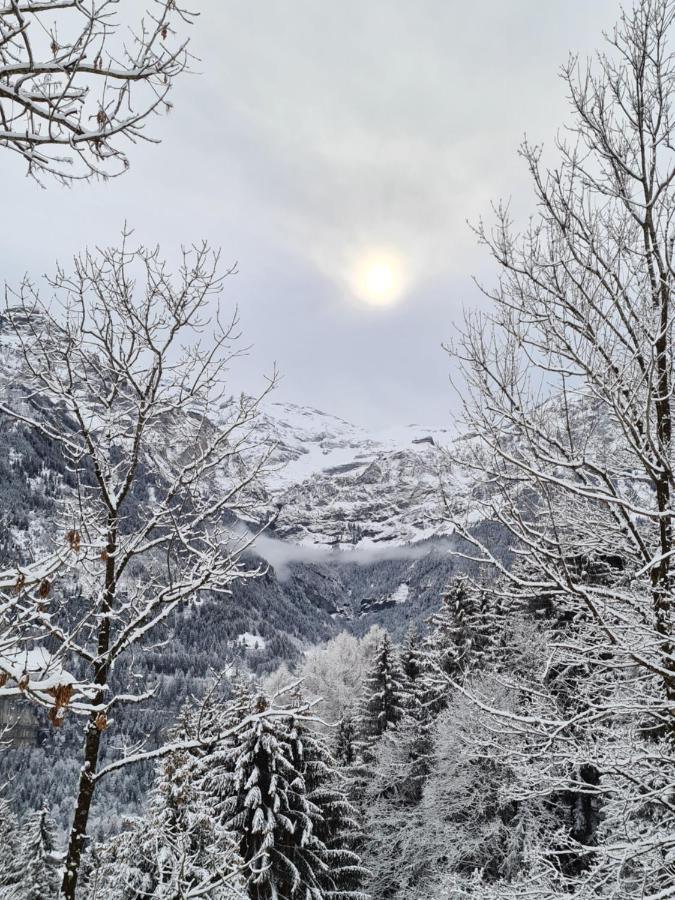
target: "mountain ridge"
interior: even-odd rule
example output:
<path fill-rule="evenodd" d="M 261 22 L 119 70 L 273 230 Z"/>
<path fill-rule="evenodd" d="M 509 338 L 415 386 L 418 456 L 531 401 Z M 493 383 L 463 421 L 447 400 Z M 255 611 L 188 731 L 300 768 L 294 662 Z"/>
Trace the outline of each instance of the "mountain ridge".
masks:
<path fill-rule="evenodd" d="M 450 427 L 414 425 L 370 431 L 315 409 L 294 404 L 271 403 L 264 413 L 259 426 L 267 441 L 274 446 L 273 457 L 276 466 L 267 486 L 270 513 L 274 516 L 273 535 L 301 544 L 352 547 L 401 546 L 450 534 L 438 501 L 448 458 L 447 445 L 455 434 Z"/>

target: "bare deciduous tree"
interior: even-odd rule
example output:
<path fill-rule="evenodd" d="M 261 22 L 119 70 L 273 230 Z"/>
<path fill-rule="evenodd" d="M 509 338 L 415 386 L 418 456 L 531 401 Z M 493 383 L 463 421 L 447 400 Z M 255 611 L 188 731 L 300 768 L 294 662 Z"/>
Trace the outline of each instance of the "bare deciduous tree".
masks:
<path fill-rule="evenodd" d="M 188 64 L 187 42 L 181 34 L 194 18 L 177 0 L 155 0 L 135 29 L 125 33 L 118 18 L 119 0 L 4 0 L 0 5 L 0 146 L 22 155 L 32 176 L 52 175 L 65 183 L 78 179 L 119 174 L 129 166 L 122 141 L 151 140 L 144 132 L 145 121 L 152 112 L 169 109 L 168 94 L 174 79 Z"/>
<path fill-rule="evenodd" d="M 129 248 L 127 234 L 121 246 L 77 257 L 72 273 L 61 269 L 49 282 L 53 296 L 45 301 L 27 279 L 16 293 L 8 293 L 5 319 L 22 361 L 12 378 L 10 402 L 0 403 L 0 412 L 21 426 L 36 430 L 59 447 L 76 478 L 77 490 L 64 500 L 58 531 L 69 534 L 83 595 L 79 603 L 55 589 L 34 615 L 35 625 L 58 647 L 64 666 L 72 660 L 95 688 L 92 699 L 75 710 L 86 714 L 82 767 L 64 871 L 63 895 L 73 900 L 95 786 L 110 771 L 163 751 L 126 748 L 118 759 L 101 768 L 99 762 L 103 732 L 114 725 L 115 712 L 125 704 L 142 702 L 152 695 L 152 687 L 117 683 L 116 660 L 143 651 L 158 627 L 169 624 L 173 611 L 204 594 L 227 595 L 233 579 L 256 576 L 239 558 L 250 538 L 242 538 L 238 519 L 250 517 L 257 502 L 256 484 L 268 456 L 257 435 L 256 418 L 261 397 L 228 397 L 226 372 L 237 351 L 236 317 L 221 325 L 219 303 L 223 280 L 217 273 L 218 257 L 203 245 L 184 251 L 179 273 L 172 277 L 156 249 Z"/>
<path fill-rule="evenodd" d="M 557 141 L 558 163 L 548 169 L 541 149 L 526 142 L 521 151 L 532 178 L 539 208 L 524 233 L 515 233 L 507 207 L 497 207 L 494 226 L 478 225 L 479 239 L 488 247 L 501 272 L 490 315 L 471 317 L 455 351 L 462 360 L 471 396 L 464 408 L 468 425 L 475 437 L 465 463 L 481 473 L 485 516 L 501 523 L 511 534 L 517 564 L 508 570 L 460 524 L 460 531 L 477 546 L 476 556 L 501 569 L 508 597 L 532 603 L 546 599 L 558 623 L 551 633 L 547 677 L 551 692 L 531 695 L 530 712 L 512 716 L 503 726 L 521 733 L 538 765 L 535 790 L 555 793 L 569 786 L 604 805 L 604 832 L 593 852 L 571 840 L 571 849 L 589 863 L 578 876 L 591 892 L 611 883 L 614 897 L 661 896 L 674 884 L 675 818 L 675 657 L 673 651 L 673 567 L 675 563 L 673 443 L 673 254 L 675 246 L 675 60 L 669 42 L 675 11 L 673 0 L 641 0 L 608 37 L 609 48 L 585 69 L 574 57 L 563 70 L 575 120 Z M 553 688 L 555 680 L 567 679 L 566 698 Z M 579 774 L 583 765 L 594 767 L 590 781 Z"/>

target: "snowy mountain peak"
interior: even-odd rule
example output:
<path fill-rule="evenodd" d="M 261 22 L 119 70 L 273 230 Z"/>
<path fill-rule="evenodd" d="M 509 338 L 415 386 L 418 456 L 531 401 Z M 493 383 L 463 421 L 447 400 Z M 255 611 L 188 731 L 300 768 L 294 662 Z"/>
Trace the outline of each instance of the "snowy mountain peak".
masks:
<path fill-rule="evenodd" d="M 399 546 L 447 532 L 438 508 L 438 489 L 443 470 L 444 450 L 454 435 L 450 428 L 412 425 L 369 432 L 364 428 L 315 409 L 287 403 L 272 403 L 260 424 L 265 436 L 275 447 L 276 470 L 269 483 L 270 499 L 279 512 L 275 525 L 277 535 L 300 543 L 355 547 L 386 543 Z"/>

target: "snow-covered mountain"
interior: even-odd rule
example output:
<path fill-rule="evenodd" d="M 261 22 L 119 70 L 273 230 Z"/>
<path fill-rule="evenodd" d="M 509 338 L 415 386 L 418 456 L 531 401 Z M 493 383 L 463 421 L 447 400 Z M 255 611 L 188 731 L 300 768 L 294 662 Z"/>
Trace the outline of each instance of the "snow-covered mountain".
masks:
<path fill-rule="evenodd" d="M 307 406 L 269 401 L 257 421 L 261 445 L 271 449 L 273 465 L 262 483 L 255 485 L 259 524 L 273 518 L 272 536 L 304 546 L 337 547 L 341 548 L 398 547 L 450 533 L 441 505 L 439 487 L 448 478 L 448 448 L 455 435 L 453 427 L 413 425 L 371 430 Z M 11 330 L 5 329 L 0 315 L 0 391 L 6 398 L 11 394 L 10 381 L 21 378 L 20 354 Z M 165 459 L 190 451 L 185 445 L 180 420 L 167 420 L 162 454 L 155 454 L 151 467 L 161 467 Z M 233 400 L 225 401 L 216 417 L 229 425 L 234 411 Z"/>
<path fill-rule="evenodd" d="M 273 529 L 275 535 L 299 544 L 349 547 L 400 546 L 448 533 L 439 498 L 439 487 L 446 476 L 448 459 L 447 449 L 453 437 L 453 429 L 412 425 L 373 432 L 312 408 L 287 403 L 271 403 L 259 426 L 274 449 L 275 467 L 268 480 L 267 487 L 271 507 L 277 514 Z"/>
<path fill-rule="evenodd" d="M 235 586 L 236 602 L 226 621 L 217 625 L 215 657 L 246 633 L 259 636 L 257 648 L 247 646 L 257 666 L 270 665 L 284 657 L 292 657 L 303 645 L 326 637 L 341 627 L 360 629 L 380 620 L 398 634 L 410 619 L 421 621 L 437 605 L 444 586 L 459 562 L 448 554 L 447 536 L 452 533 L 438 488 L 443 484 L 449 491 L 455 434 L 452 427 L 413 425 L 371 430 L 306 406 L 269 399 L 255 421 L 254 452 L 268 448 L 272 464 L 262 481 L 251 483 L 251 507 L 257 520 L 248 525 L 272 524 L 252 548 L 252 566 L 264 559 L 270 567 L 266 577 Z M 6 453 L 0 456 L 0 560 L 8 564 L 26 559 L 52 539 L 60 505 L 76 487 L 58 447 L 28 428 L 0 419 Z M 162 430 L 161 449 L 143 464 L 133 503 L 148 503 L 171 457 L 192 452 L 179 417 L 168 417 Z M 0 315 L 0 391 L 7 401 L 13 395 L 12 380 L 22 381 L 19 349 Z M 237 415 L 237 401 L 230 399 L 214 415 L 213 426 L 228 425 Z M 228 471 L 213 474 L 213 491 L 228 481 Z M 204 606 L 198 616 L 205 618 L 209 612 Z M 191 620 L 195 634 L 204 632 Z"/>

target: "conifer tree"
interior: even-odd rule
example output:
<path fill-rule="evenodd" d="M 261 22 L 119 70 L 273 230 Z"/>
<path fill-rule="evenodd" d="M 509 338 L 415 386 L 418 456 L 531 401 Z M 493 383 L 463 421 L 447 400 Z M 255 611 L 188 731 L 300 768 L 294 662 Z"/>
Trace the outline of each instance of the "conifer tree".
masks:
<path fill-rule="evenodd" d="M 11 897 L 11 891 L 4 889 L 15 888 L 21 880 L 20 833 L 18 822 L 8 801 L 0 798 L 0 898 Z"/>
<path fill-rule="evenodd" d="M 372 742 L 401 721 L 409 704 L 409 696 L 406 690 L 405 679 L 389 636 L 385 635 L 375 654 L 365 681 L 358 720 L 360 736 L 366 745 Z"/>
<path fill-rule="evenodd" d="M 23 900 L 50 900 L 57 897 L 60 881 L 59 862 L 56 852 L 56 827 L 51 817 L 47 804 L 30 816 L 27 821 L 19 854 L 21 865 L 20 876 L 23 890 L 17 895 Z"/>
<path fill-rule="evenodd" d="M 494 663 L 498 653 L 504 621 L 504 612 L 496 593 L 485 589 L 462 575 L 451 584 L 443 597 L 441 608 L 428 621 L 431 630 L 424 646 L 424 668 L 420 689 L 423 694 L 422 703 L 430 714 L 436 713 L 446 706 L 448 697 L 447 676 L 462 682 L 468 675 L 484 669 Z"/>
<path fill-rule="evenodd" d="M 298 769 L 302 772 L 308 799 L 318 812 L 313 823 L 313 837 L 318 840 L 317 855 L 324 864 L 318 873 L 322 892 L 316 896 L 332 900 L 369 900 L 361 890 L 361 885 L 368 874 L 354 848 L 361 837 L 357 811 L 340 788 L 335 771 L 335 762 L 321 739 L 301 722 L 295 721 L 292 730 L 294 752 Z"/>
<path fill-rule="evenodd" d="M 358 858 L 350 848 L 349 835 L 357 835 L 353 811 L 333 782 L 334 774 L 331 758 L 321 741 L 307 729 L 293 709 L 273 709 L 264 695 L 257 695 L 246 707 L 239 698 L 223 713 L 228 722 L 239 717 L 240 730 L 213 749 L 200 763 L 199 783 L 221 825 L 235 835 L 251 900 L 306 900 L 357 900 L 364 897 L 358 886 L 363 877 Z"/>
<path fill-rule="evenodd" d="M 430 618 L 429 622 L 432 627 L 429 647 L 436 652 L 436 662 L 448 674 L 458 675 L 468 667 L 473 644 L 473 628 L 476 617 L 476 598 L 468 579 L 461 577 L 451 584 L 442 599 L 442 605 L 439 611 Z"/>
<path fill-rule="evenodd" d="M 421 639 L 414 623 L 407 630 L 400 652 L 400 663 L 405 679 L 405 684 L 408 697 L 408 714 L 415 720 L 424 720 L 426 711 L 424 707 L 426 699 L 425 678 L 425 658 Z"/>
<path fill-rule="evenodd" d="M 356 733 L 352 716 L 350 712 L 346 711 L 338 725 L 335 747 L 335 756 L 338 764 L 344 767 L 350 766 L 355 762 L 356 756 L 356 744 L 355 746 Z"/>
<path fill-rule="evenodd" d="M 423 658 L 420 638 L 416 627 L 413 623 L 407 630 L 402 646 L 400 655 L 401 661 L 401 666 L 408 681 L 411 686 L 415 684 L 422 673 L 423 667 Z"/>

